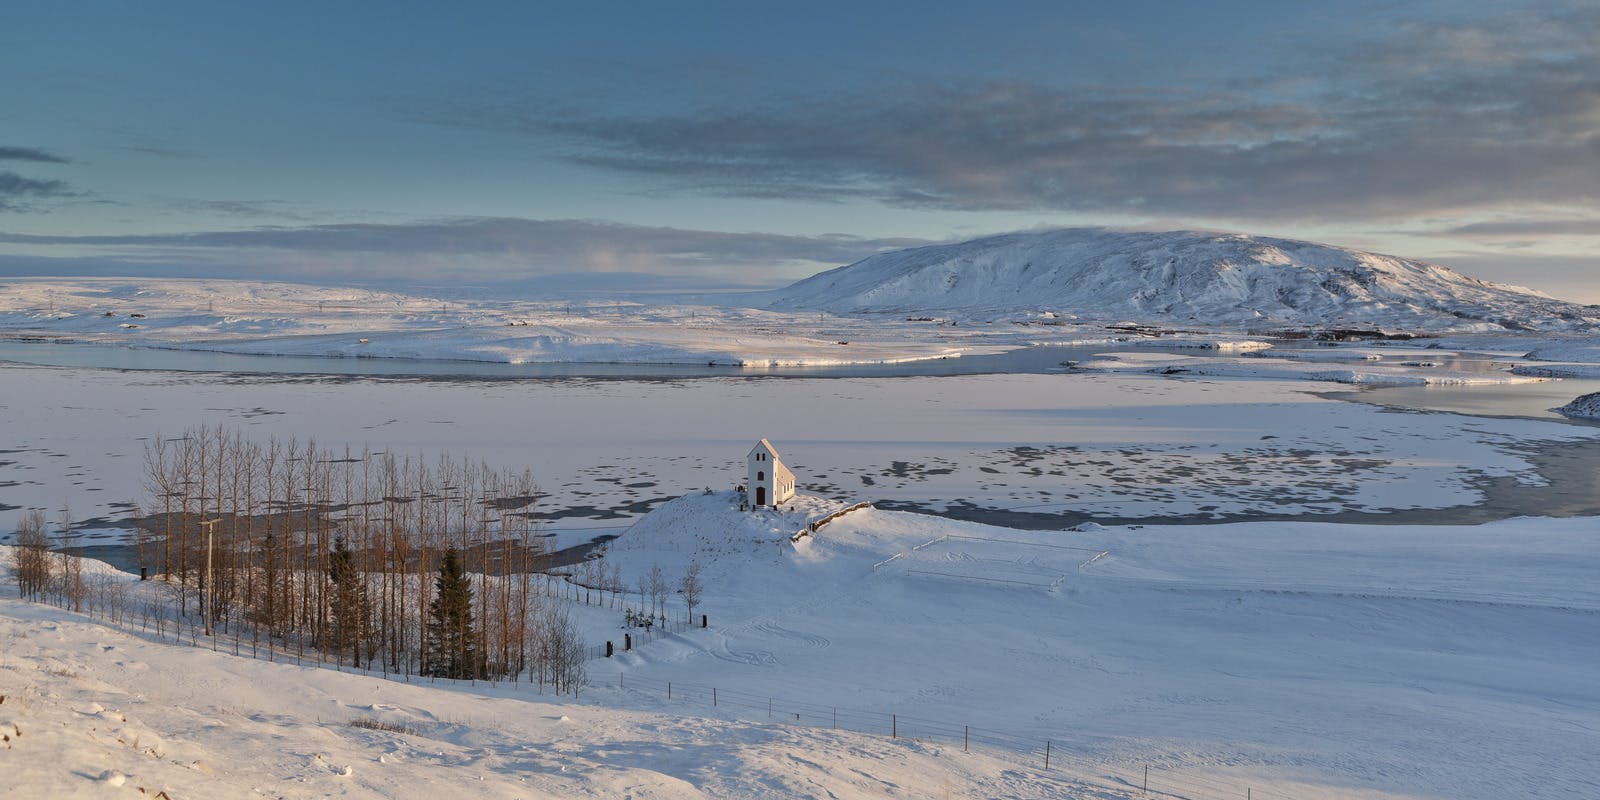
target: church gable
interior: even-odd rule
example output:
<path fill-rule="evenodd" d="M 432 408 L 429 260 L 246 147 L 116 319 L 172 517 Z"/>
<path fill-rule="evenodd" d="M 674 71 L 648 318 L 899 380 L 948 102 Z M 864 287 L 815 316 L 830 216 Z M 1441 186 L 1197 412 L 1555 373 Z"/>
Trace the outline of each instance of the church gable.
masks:
<path fill-rule="evenodd" d="M 794 477 L 792 472 L 782 464 L 776 449 L 767 439 L 762 438 L 747 455 L 747 502 L 753 508 L 774 507 L 792 498 L 794 494 Z"/>

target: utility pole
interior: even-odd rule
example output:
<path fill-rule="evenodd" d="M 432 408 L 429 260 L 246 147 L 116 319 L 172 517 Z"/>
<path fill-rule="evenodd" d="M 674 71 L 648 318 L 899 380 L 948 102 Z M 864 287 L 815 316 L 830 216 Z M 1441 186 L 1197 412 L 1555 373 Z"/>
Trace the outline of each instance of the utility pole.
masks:
<path fill-rule="evenodd" d="M 212 623 L 213 609 L 213 565 L 214 533 L 216 525 L 222 521 L 220 517 L 202 521 L 198 524 L 206 531 L 207 543 L 205 569 L 201 591 L 202 612 L 205 628 L 205 634 L 210 637 L 213 633 Z"/>

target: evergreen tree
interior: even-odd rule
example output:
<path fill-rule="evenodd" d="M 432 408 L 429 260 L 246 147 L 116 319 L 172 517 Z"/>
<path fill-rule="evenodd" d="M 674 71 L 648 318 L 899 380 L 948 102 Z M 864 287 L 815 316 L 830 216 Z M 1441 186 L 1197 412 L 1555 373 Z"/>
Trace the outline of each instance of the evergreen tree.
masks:
<path fill-rule="evenodd" d="M 367 637 L 370 617 L 370 604 L 365 578 L 355 567 L 347 542 L 342 535 L 336 537 L 334 550 L 329 557 L 329 577 L 334 586 L 332 613 L 332 637 L 336 653 L 351 653 L 353 665 L 360 667 L 362 646 Z"/>
<path fill-rule="evenodd" d="M 427 629 L 428 673 L 433 676 L 456 679 L 482 677 L 483 665 L 472 623 L 472 589 L 456 549 L 448 548 L 441 563 L 436 585 L 436 595 L 430 606 Z"/>

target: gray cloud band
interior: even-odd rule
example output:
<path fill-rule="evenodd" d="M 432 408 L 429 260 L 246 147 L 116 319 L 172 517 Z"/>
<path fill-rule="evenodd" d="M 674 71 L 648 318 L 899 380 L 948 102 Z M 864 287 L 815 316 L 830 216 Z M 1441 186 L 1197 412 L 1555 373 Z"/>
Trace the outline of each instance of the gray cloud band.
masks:
<path fill-rule="evenodd" d="M 920 239 L 870 238 L 841 235 L 803 236 L 760 233 L 732 233 L 630 225 L 582 220 L 534 220 L 510 218 L 474 218 L 400 224 L 347 224 L 295 227 L 264 227 L 230 231 L 104 236 L 50 236 L 0 233 L 0 243 L 38 247 L 70 247 L 114 251 L 276 250 L 302 252 L 486 257 L 510 266 L 521 265 L 536 269 L 594 268 L 598 262 L 623 263 L 641 259 L 658 261 L 651 266 L 708 267 L 763 265 L 795 260 L 834 264 L 849 262 L 882 251 L 927 243 Z"/>
<path fill-rule="evenodd" d="M 1369 220 L 1503 207 L 1532 201 L 1593 206 L 1600 193 L 1600 10 L 1580 7 L 1543 16 L 1521 15 L 1476 24 L 1402 23 L 1363 43 L 1314 53 L 1290 71 L 1216 91 L 1114 87 L 1055 87 L 1026 82 L 892 87 L 870 94 L 660 116 L 566 115 L 560 119 L 495 110 L 455 117 L 455 124 L 510 128 L 567 141 L 567 160 L 588 166 L 654 177 L 674 190 L 733 196 L 811 199 L 866 197 L 894 205 L 970 210 L 997 209 L 1188 215 L 1257 220 Z"/>

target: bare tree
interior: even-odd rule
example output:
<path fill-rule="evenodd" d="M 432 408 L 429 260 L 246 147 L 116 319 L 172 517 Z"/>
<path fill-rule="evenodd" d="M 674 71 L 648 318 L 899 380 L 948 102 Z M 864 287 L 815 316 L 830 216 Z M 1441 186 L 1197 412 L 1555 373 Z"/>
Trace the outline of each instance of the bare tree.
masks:
<path fill-rule="evenodd" d="M 658 616 L 665 622 L 664 605 L 668 587 L 662 570 L 659 565 L 653 564 L 648 574 L 648 587 L 651 600 L 651 613 Z"/>
<path fill-rule="evenodd" d="M 75 522 L 69 507 L 64 506 L 58 518 L 61 534 L 61 546 L 58 551 L 59 565 L 59 596 L 62 607 L 77 612 L 82 612 L 86 592 L 82 572 L 82 563 L 77 553 L 69 552 L 76 549 L 76 537 Z"/>
<path fill-rule="evenodd" d="M 691 625 L 693 620 L 693 611 L 701 598 L 703 587 L 700 577 L 701 568 L 698 561 L 691 561 L 680 583 L 679 589 L 687 605 L 688 615 Z"/>
<path fill-rule="evenodd" d="M 45 527 L 45 517 L 42 511 L 35 509 L 23 516 L 18 523 L 12 559 L 21 598 L 34 600 L 42 599 L 51 582 L 52 567 Z"/>
<path fill-rule="evenodd" d="M 536 623 L 538 643 L 537 652 L 537 664 L 541 685 L 547 681 L 557 693 L 571 692 L 576 695 L 586 679 L 586 654 L 576 626 L 564 606 L 552 605 L 540 608 Z"/>

